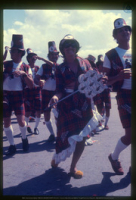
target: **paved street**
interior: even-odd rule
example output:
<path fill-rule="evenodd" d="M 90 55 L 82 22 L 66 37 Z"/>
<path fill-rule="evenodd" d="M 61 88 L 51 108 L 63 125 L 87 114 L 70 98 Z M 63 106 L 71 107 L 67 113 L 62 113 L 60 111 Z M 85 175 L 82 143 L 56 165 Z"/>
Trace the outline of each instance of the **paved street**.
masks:
<path fill-rule="evenodd" d="M 82 179 L 75 179 L 68 176 L 71 161 L 71 157 L 64 162 L 60 163 L 58 168 L 52 170 L 50 163 L 54 153 L 55 145 L 47 142 L 47 138 L 50 136 L 45 124 L 43 126 L 43 115 L 42 115 L 39 127 L 40 135 L 28 134 L 28 138 L 30 145 L 30 149 L 28 153 L 24 153 L 22 149 L 22 145 L 19 128 L 14 115 L 12 117 L 12 123 L 14 131 L 14 135 L 17 152 L 14 156 L 10 157 L 3 155 L 3 195 L 6 196 L 6 199 L 10 199 L 9 195 L 21 197 L 21 199 L 35 199 L 39 199 L 45 197 L 69 197 L 89 197 L 92 199 L 97 199 L 97 197 L 109 197 L 106 199 L 114 199 L 114 197 L 131 197 L 131 178 L 128 172 L 131 165 L 131 145 L 121 153 L 120 159 L 125 173 L 120 176 L 115 174 L 112 169 L 107 156 L 112 152 L 118 140 L 124 133 L 118 114 L 117 106 L 115 98 L 115 93 L 111 93 L 112 105 L 111 113 L 108 125 L 109 125 L 109 130 L 104 130 L 98 134 L 95 134 L 92 138 L 94 142 L 92 146 L 86 146 L 81 158 L 78 163 L 77 168 L 82 171 L 83 171 L 84 175 Z M 3 132 L 3 154 L 8 148 L 9 144 Z M 52 114 L 52 118 L 54 126 L 54 130 L 56 131 L 55 122 Z M 30 122 L 32 129 L 34 129 L 34 122 Z"/>

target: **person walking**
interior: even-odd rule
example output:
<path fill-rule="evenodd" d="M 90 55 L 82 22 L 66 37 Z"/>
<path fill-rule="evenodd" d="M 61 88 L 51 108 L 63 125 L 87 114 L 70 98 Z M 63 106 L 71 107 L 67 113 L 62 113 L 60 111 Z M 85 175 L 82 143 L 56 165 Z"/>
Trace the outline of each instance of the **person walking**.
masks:
<path fill-rule="evenodd" d="M 57 67 L 56 74 L 56 94 L 52 98 L 49 103 L 49 107 L 54 103 L 56 104 L 52 106 L 58 110 L 57 126 L 56 151 L 53 157 L 51 164 L 52 167 L 57 167 L 60 162 L 63 161 L 73 153 L 72 161 L 70 168 L 70 176 L 77 178 L 82 178 L 84 172 L 77 170 L 76 166 L 84 150 L 86 137 L 92 130 L 91 126 L 95 127 L 94 126 L 98 124 L 93 117 L 93 113 L 92 111 L 90 98 L 88 98 L 82 93 L 78 92 L 64 100 L 59 103 L 58 101 L 77 90 L 79 85 L 78 78 L 80 74 L 84 74 L 89 70 L 93 70 L 90 64 L 87 60 L 80 57 L 77 54 L 80 48 L 79 43 L 72 35 L 68 34 L 60 41 L 59 47 L 60 51 L 64 57 L 64 62 Z M 57 103 L 57 108 L 55 107 Z"/>
<path fill-rule="evenodd" d="M 5 46 L 5 51 L 3 55 L 3 61 L 5 61 L 7 57 L 9 49 L 9 47 L 7 46 Z"/>
<path fill-rule="evenodd" d="M 100 118 L 99 114 L 102 116 L 102 113 L 100 109 L 99 108 L 101 103 L 102 105 L 101 95 L 103 93 L 101 93 L 99 94 L 98 94 L 91 99 L 93 111 L 95 112 L 95 115 L 97 113 L 98 118 L 102 120 L 99 120 L 99 123 L 96 129 L 92 131 L 92 134 L 96 134 L 94 133 L 99 132 L 105 129 L 104 128 L 104 127 L 102 123 L 103 120 L 101 116 Z M 93 69 L 97 71 L 97 73 L 100 73 L 95 62 L 96 58 L 92 55 L 88 55 L 88 57 L 86 58 L 90 63 Z"/>
<path fill-rule="evenodd" d="M 42 111 L 44 114 L 45 123 L 50 133 L 50 135 L 48 139 L 48 142 L 54 142 L 55 140 L 55 134 L 53 128 L 51 117 L 51 110 L 47 109 L 49 101 L 55 93 L 56 87 L 55 73 L 57 65 L 57 61 L 59 57 L 59 51 L 57 51 L 56 45 L 54 41 L 49 41 L 48 44 L 49 53 L 48 54 L 49 61 L 45 59 L 38 56 L 35 58 L 41 60 L 46 63 L 42 65 L 36 74 L 35 81 L 36 84 L 39 84 L 40 80 L 44 80 L 43 86 L 42 89 Z"/>
<path fill-rule="evenodd" d="M 97 108 L 100 114 L 104 117 L 104 113 L 105 114 L 105 118 L 104 127 L 105 130 L 109 130 L 108 122 L 109 120 L 110 115 L 111 103 L 111 98 L 110 91 L 111 91 L 108 85 L 107 87 L 101 94 L 100 93 L 98 98 L 101 98 L 97 101 L 100 103 L 97 104 Z M 96 62 L 97 68 L 100 73 L 103 73 L 103 55 L 98 55 L 98 61 Z"/>
<path fill-rule="evenodd" d="M 29 150 L 29 145 L 28 140 L 26 134 L 26 130 L 27 128 L 25 120 L 25 111 L 23 95 L 23 89 L 25 85 L 28 85 L 28 87 L 33 88 L 32 72 L 29 66 L 22 62 L 22 58 L 25 54 L 25 51 L 23 41 L 23 35 L 14 35 L 16 34 L 12 35 L 12 39 L 10 51 L 11 57 L 12 60 L 4 62 L 3 83 L 3 114 L 4 128 L 5 134 L 8 140 L 10 145 L 7 152 L 6 151 L 6 155 L 12 155 L 16 153 L 16 149 L 14 141 L 13 132 L 13 128 L 11 124 L 11 115 L 13 110 L 14 110 L 21 133 L 22 139 L 22 147 L 25 152 Z"/>
<path fill-rule="evenodd" d="M 132 64 L 132 58 L 131 54 L 130 41 L 131 33 L 132 31 L 131 26 L 127 25 L 124 19 L 123 18 L 119 18 L 114 21 L 113 37 L 116 40 L 118 45 L 117 47 L 112 49 L 105 54 L 104 62 L 103 67 L 103 72 L 107 73 L 108 79 L 108 84 L 113 86 L 113 91 L 117 91 L 117 96 L 116 96 L 119 114 L 122 125 L 124 129 L 124 136 L 121 137 L 118 141 L 113 152 L 108 157 L 112 167 L 116 174 L 121 175 L 125 174 L 124 173 L 121 163 L 119 159 L 120 153 L 128 147 L 131 143 L 131 94 L 132 84 L 131 79 L 132 73 L 131 69 L 132 67 L 131 62 Z"/>
<path fill-rule="evenodd" d="M 33 88 L 31 90 L 27 85 L 24 90 L 25 108 L 25 120 L 27 124 L 27 130 L 29 133 L 33 133 L 37 135 L 39 134 L 38 126 L 40 121 L 41 112 L 42 104 L 42 99 L 41 90 L 42 88 L 38 85 L 34 84 Z M 27 58 L 26 56 L 29 65 L 32 71 L 32 75 L 33 79 L 33 81 L 35 77 L 38 70 L 39 70 L 39 66 L 35 65 L 36 59 L 37 54 L 34 53 L 31 48 L 28 48 L 27 51 Z M 29 125 L 29 118 L 34 109 L 36 117 L 35 122 L 34 133 L 32 130 L 30 126 Z"/>

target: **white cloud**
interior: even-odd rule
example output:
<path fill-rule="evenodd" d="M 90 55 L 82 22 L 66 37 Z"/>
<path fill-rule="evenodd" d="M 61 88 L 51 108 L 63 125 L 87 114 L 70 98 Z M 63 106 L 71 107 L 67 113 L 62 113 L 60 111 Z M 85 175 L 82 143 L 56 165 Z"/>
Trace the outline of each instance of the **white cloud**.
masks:
<path fill-rule="evenodd" d="M 104 53 L 117 45 L 112 36 L 113 24 L 114 20 L 121 16 L 121 13 L 116 14 L 112 11 L 105 13 L 101 10 L 26 10 L 25 12 L 26 16 L 23 24 L 20 20 L 14 22 L 14 29 L 4 30 L 4 46 L 9 46 L 11 42 L 12 34 L 23 34 L 25 48 L 32 48 L 34 52 L 35 52 L 40 56 L 47 58 L 48 48 L 48 42 L 52 40 L 56 42 L 57 49 L 59 49 L 59 42 L 66 34 L 70 33 L 79 41 L 81 48 L 78 54 L 82 57 L 87 57 L 89 53 L 93 55 L 97 58 L 98 54 L 106 54 Z M 131 24 L 132 19 L 129 14 L 127 19 L 127 23 Z"/>
<path fill-rule="evenodd" d="M 19 21 L 15 21 L 14 24 L 15 25 L 22 26 L 23 24 L 23 23 Z"/>

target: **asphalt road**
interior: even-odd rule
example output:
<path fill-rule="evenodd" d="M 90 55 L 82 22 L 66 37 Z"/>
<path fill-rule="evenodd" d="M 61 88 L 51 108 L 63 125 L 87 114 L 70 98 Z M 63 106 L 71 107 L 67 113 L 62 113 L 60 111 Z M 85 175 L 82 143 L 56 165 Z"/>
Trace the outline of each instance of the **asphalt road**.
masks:
<path fill-rule="evenodd" d="M 104 130 L 98 134 L 95 134 L 92 138 L 94 142 L 92 146 L 86 146 L 81 158 L 78 163 L 77 168 L 82 171 L 83 171 L 84 175 L 82 179 L 74 179 L 68 175 L 71 161 L 71 157 L 65 161 L 60 163 L 58 168 L 52 170 L 50 163 L 55 150 L 55 143 L 48 143 L 47 140 L 49 133 L 45 125 L 43 125 L 43 116 L 41 116 L 39 127 L 40 135 L 27 134 L 30 145 L 30 149 L 28 153 L 24 153 L 22 149 L 22 145 L 19 128 L 16 119 L 15 115 L 12 115 L 12 123 L 14 131 L 14 135 L 17 152 L 14 156 L 10 157 L 3 155 L 3 199 L 11 199 L 11 197 L 17 197 L 23 199 L 48 199 L 52 197 L 56 198 L 60 197 L 78 197 L 76 198 L 87 197 L 90 199 L 99 199 L 102 197 L 109 199 L 113 199 L 116 197 L 127 197 L 128 200 L 131 195 L 131 176 L 128 172 L 131 165 L 131 145 L 121 153 L 120 158 L 124 171 L 124 175 L 119 176 L 114 173 L 108 160 L 108 156 L 113 150 L 118 140 L 124 133 L 119 117 L 115 97 L 115 93 L 111 93 L 112 106 L 111 113 L 108 125 L 109 125 L 109 130 Z M 3 154 L 7 150 L 9 145 L 4 132 L 3 133 Z M 52 115 L 54 130 L 56 131 L 54 116 Z M 33 130 L 35 122 L 31 122 L 30 124 Z"/>

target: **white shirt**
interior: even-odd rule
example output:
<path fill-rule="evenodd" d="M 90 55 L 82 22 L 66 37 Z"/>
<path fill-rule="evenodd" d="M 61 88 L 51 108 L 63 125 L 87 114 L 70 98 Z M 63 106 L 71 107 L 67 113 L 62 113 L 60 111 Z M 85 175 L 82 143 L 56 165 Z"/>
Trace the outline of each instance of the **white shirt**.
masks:
<path fill-rule="evenodd" d="M 131 49 L 127 50 L 117 47 L 115 49 L 117 52 L 122 62 L 124 69 L 127 68 L 126 60 L 127 61 L 132 65 L 132 56 Z M 131 77 L 128 79 L 124 79 L 124 80 L 123 84 L 121 88 L 124 89 L 126 89 L 131 90 L 132 88 L 132 79 Z M 111 64 L 106 54 L 105 56 L 103 65 L 106 69 L 107 68 L 111 69 Z"/>
<path fill-rule="evenodd" d="M 22 81 L 21 80 L 21 76 L 17 77 L 14 76 L 13 80 L 9 75 L 4 81 L 3 86 L 3 90 L 10 91 L 22 91 L 23 89 Z M 12 72 L 17 71 L 21 70 L 20 69 L 20 67 L 22 63 L 22 61 L 19 63 L 14 63 L 13 61 L 13 67 Z M 29 69 L 28 74 L 32 74 L 32 72 L 30 68 Z"/>
<path fill-rule="evenodd" d="M 36 73 L 35 68 L 31 68 L 32 74 L 32 75 L 33 81 L 36 75 Z M 40 86 L 34 83 L 34 86 L 38 87 Z M 25 87 L 28 88 L 28 86 Z"/>
<path fill-rule="evenodd" d="M 51 91 L 55 91 L 56 89 L 56 80 L 50 77 L 51 78 L 49 78 L 46 80 L 44 85 L 42 89 L 45 90 Z M 36 74 L 42 76 L 43 74 L 43 67 L 41 66 Z"/>

